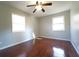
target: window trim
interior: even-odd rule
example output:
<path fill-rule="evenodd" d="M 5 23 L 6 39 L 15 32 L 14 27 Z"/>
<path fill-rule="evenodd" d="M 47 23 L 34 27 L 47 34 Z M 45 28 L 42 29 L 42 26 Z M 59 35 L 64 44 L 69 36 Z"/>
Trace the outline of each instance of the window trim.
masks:
<path fill-rule="evenodd" d="M 25 16 L 20 15 L 18 14 L 12 13 L 12 32 L 25 32 Z M 19 17 L 23 17 L 24 19 L 23 18 L 24 21 L 19 23 L 17 22 L 18 21 L 14 22 L 13 17 L 15 15 Z M 15 24 L 19 25 L 22 25 L 24 29 L 20 29 L 19 31 L 20 26 L 18 29 L 17 31 L 14 27 L 17 27 L 13 25 L 17 25 Z M 17 18 L 16 19 L 17 21 Z"/>
<path fill-rule="evenodd" d="M 65 16 L 63 15 L 59 16 L 57 16 L 52 18 L 52 30 L 55 31 L 65 31 Z M 61 18 L 59 17 L 63 17 L 63 23 L 55 23 L 53 22 L 55 18 Z M 55 25 L 59 25 L 57 24 L 63 24 L 63 29 L 61 29 L 55 30 L 54 27 Z"/>

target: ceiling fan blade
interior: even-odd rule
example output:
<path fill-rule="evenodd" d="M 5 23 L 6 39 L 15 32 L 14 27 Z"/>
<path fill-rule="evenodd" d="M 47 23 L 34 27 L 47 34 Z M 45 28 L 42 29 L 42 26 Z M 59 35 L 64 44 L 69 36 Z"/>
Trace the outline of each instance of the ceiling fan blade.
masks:
<path fill-rule="evenodd" d="M 36 5 L 38 5 L 38 1 L 36 1 Z"/>
<path fill-rule="evenodd" d="M 51 3 L 46 3 L 42 4 L 42 6 L 51 6 L 53 4 Z"/>
<path fill-rule="evenodd" d="M 34 9 L 33 13 L 36 13 L 34 12 L 38 9 Z"/>
<path fill-rule="evenodd" d="M 37 5 L 27 5 L 27 7 L 32 7 Z"/>
<path fill-rule="evenodd" d="M 41 10 L 44 12 L 46 11 L 42 8 Z"/>

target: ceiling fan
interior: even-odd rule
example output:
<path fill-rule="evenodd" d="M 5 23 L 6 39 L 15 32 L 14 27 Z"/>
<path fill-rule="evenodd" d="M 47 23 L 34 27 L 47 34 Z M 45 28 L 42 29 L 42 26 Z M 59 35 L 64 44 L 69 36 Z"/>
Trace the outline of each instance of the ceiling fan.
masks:
<path fill-rule="evenodd" d="M 36 1 L 36 4 L 31 5 L 27 5 L 27 7 L 35 7 L 35 9 L 33 11 L 34 14 L 36 11 L 37 10 L 42 10 L 40 11 L 45 12 L 45 8 L 44 10 L 43 6 L 51 6 L 53 4 L 51 2 L 47 3 L 44 3 Z"/>

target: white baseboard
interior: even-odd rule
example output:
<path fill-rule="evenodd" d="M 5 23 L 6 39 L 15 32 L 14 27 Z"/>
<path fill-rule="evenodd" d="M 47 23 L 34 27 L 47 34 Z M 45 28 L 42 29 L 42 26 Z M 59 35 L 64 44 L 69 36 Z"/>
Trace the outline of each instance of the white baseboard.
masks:
<path fill-rule="evenodd" d="M 62 40 L 63 39 L 65 41 L 69 41 L 71 40 L 60 38 L 53 37 L 52 39 L 52 37 L 40 36 L 41 37 L 50 38 L 51 39 Z"/>
<path fill-rule="evenodd" d="M 31 40 L 33 39 L 29 39 L 19 42 L 12 44 L 5 46 L 1 48 L 0 49 L 1 50 L 14 46 L 22 43 L 26 42 L 30 40 Z"/>
<path fill-rule="evenodd" d="M 71 43 L 75 49 L 79 56 L 79 52 L 75 44 L 73 44 L 75 43 L 71 41 Z"/>

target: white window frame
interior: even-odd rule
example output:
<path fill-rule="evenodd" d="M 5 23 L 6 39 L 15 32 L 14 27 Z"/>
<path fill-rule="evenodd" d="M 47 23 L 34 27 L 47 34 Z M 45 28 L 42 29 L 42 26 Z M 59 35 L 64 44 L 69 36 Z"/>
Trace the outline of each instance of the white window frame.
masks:
<path fill-rule="evenodd" d="M 65 31 L 65 20 L 64 16 L 56 16 L 58 17 L 53 17 L 52 20 L 52 30 L 55 31 Z M 60 20 L 62 21 L 59 21 Z"/>
<path fill-rule="evenodd" d="M 25 16 L 23 16 L 16 14 L 12 13 L 12 32 L 25 32 Z"/>

